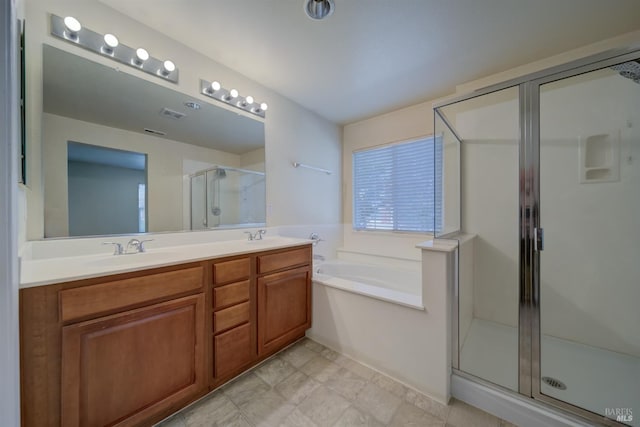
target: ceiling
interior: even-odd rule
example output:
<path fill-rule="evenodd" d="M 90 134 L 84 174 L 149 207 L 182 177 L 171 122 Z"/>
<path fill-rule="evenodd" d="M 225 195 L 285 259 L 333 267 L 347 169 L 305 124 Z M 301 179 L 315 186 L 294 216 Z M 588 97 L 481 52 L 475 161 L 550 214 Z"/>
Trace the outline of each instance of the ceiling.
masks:
<path fill-rule="evenodd" d="M 43 101 L 45 112 L 84 121 L 145 134 L 145 128 L 164 133 L 158 137 L 237 154 L 241 154 L 264 147 L 264 124 L 260 121 L 252 119 L 220 107 L 198 100 L 200 110 L 194 110 L 185 106 L 185 102 L 196 101 L 181 93 L 119 71 L 47 45 L 43 49 L 44 76 L 43 81 L 44 94 Z M 186 115 L 179 119 L 168 118 L 160 114 L 164 107 Z M 122 99 L 128 100 L 123 104 Z"/>
<path fill-rule="evenodd" d="M 640 28 L 640 0 L 335 0 L 335 12 L 325 20 L 313 21 L 304 14 L 302 0 L 99 0 L 105 4 L 167 35 L 291 99 L 335 123 L 344 124 L 452 93 L 456 85 Z"/>

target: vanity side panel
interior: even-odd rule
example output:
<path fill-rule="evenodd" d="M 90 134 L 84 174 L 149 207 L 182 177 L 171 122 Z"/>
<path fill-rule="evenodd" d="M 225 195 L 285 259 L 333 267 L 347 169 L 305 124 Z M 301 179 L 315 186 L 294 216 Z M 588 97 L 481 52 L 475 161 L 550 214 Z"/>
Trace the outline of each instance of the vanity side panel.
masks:
<path fill-rule="evenodd" d="M 63 287 L 60 285 L 20 289 L 20 335 L 21 349 L 20 353 L 21 369 L 21 414 L 22 426 L 58 426 L 60 418 L 61 337 L 60 332 L 61 325 L 58 321 L 58 304 L 57 293 Z"/>

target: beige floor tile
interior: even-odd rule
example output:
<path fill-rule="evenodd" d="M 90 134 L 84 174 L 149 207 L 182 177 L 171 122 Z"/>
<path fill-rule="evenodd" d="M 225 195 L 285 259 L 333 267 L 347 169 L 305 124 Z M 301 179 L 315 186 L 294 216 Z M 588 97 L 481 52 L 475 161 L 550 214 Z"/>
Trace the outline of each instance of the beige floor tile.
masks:
<path fill-rule="evenodd" d="M 414 390 L 409 389 L 405 396 L 405 401 L 414 405 L 430 414 L 435 416 L 440 419 L 446 420 L 449 413 L 450 407 L 434 400 L 430 398 L 425 395 Z"/>
<path fill-rule="evenodd" d="M 302 345 L 303 345 L 307 348 L 317 353 L 319 353 L 325 349 L 326 347 L 308 338 L 304 338 L 302 341 Z"/>
<path fill-rule="evenodd" d="M 404 398 L 407 392 L 407 387 L 387 376 L 380 373 L 375 373 L 371 379 L 371 382 L 377 385 L 381 388 L 388 391 L 397 396 L 401 398 Z"/>
<path fill-rule="evenodd" d="M 292 413 L 296 406 L 288 402 L 284 398 L 274 391 L 271 390 L 264 393 L 260 394 L 258 398 L 246 402 L 240 405 L 240 409 L 249 422 L 258 427 L 277 427 Z"/>
<path fill-rule="evenodd" d="M 361 364 L 352 359 L 344 357 L 346 358 L 336 360 L 336 363 L 341 366 L 358 375 L 367 380 L 371 380 L 377 372 Z"/>
<path fill-rule="evenodd" d="M 445 421 L 437 418 L 429 414 L 423 410 L 411 404 L 403 403 L 396 411 L 391 421 L 388 425 L 390 427 L 442 427 L 445 425 Z"/>
<path fill-rule="evenodd" d="M 377 420 L 372 416 L 361 411 L 354 407 L 349 407 L 342 415 L 334 425 L 334 427 L 384 427 L 384 425 Z"/>
<path fill-rule="evenodd" d="M 457 400 L 453 400 L 450 409 L 446 425 L 452 427 L 499 427 L 500 421 L 498 418 L 479 409 Z"/>
<path fill-rule="evenodd" d="M 354 401 L 359 393 L 367 383 L 367 381 L 361 377 L 344 368 L 340 368 L 335 374 L 331 375 L 324 385 L 349 400 Z"/>
<path fill-rule="evenodd" d="M 302 344 L 298 343 L 290 347 L 278 355 L 284 360 L 291 364 L 294 368 L 299 368 L 310 360 L 317 355 L 317 352 L 311 350 Z"/>
<path fill-rule="evenodd" d="M 219 392 L 207 397 L 184 412 L 185 425 L 188 427 L 198 427 L 203 426 L 214 427 L 222 427 L 226 425 L 221 420 L 225 420 L 240 412 L 228 397 Z"/>
<path fill-rule="evenodd" d="M 355 405 L 360 409 L 370 413 L 379 421 L 385 424 L 390 422 L 394 413 L 401 403 L 401 399 L 396 396 L 372 383 L 368 383 L 360 392 L 355 401 Z"/>
<path fill-rule="evenodd" d="M 295 409 L 282 423 L 279 427 L 317 427 L 317 424 L 316 424 L 297 409 Z"/>
<path fill-rule="evenodd" d="M 256 368 L 253 372 L 265 382 L 271 386 L 274 386 L 295 372 L 295 368 L 286 361 L 278 357 L 273 357 Z"/>
<path fill-rule="evenodd" d="M 299 371 L 297 371 L 291 375 L 277 385 L 275 388 L 279 393 L 292 403 L 296 405 L 300 403 L 314 391 L 320 384 L 316 381 L 303 373 Z"/>
<path fill-rule="evenodd" d="M 300 368 L 300 372 L 301 371 L 316 380 L 321 382 L 325 382 L 329 379 L 331 375 L 335 374 L 340 368 L 339 366 L 325 358 L 318 355 L 312 359 Z"/>
<path fill-rule="evenodd" d="M 270 386 L 252 372 L 245 374 L 222 388 L 223 393 L 234 403 L 239 406 L 246 402 L 256 398 L 259 395 L 269 390 Z"/>
<path fill-rule="evenodd" d="M 310 396 L 301 403 L 298 407 L 299 410 L 316 424 L 321 427 L 329 427 L 333 425 L 350 405 L 349 401 L 325 387 L 321 386 L 313 391 Z"/>

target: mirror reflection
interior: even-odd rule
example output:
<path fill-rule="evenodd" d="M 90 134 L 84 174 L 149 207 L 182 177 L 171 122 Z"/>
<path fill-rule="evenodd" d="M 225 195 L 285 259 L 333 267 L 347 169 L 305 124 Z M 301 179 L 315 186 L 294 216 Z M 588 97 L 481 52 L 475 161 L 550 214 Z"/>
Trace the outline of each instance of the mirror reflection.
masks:
<path fill-rule="evenodd" d="M 45 45 L 43 49 L 43 171 L 45 190 L 45 237 L 59 237 L 209 229 L 261 225 L 265 224 L 264 126 L 262 122 L 206 102 L 58 49 Z"/>

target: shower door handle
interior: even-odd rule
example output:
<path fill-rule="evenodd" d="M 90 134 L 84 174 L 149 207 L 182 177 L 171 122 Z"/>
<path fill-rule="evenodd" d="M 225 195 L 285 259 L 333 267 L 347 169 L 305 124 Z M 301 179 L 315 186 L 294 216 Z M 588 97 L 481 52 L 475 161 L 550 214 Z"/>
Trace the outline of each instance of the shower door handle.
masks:
<path fill-rule="evenodd" d="M 543 228 L 534 228 L 534 251 L 539 252 L 544 250 L 544 232 Z"/>

